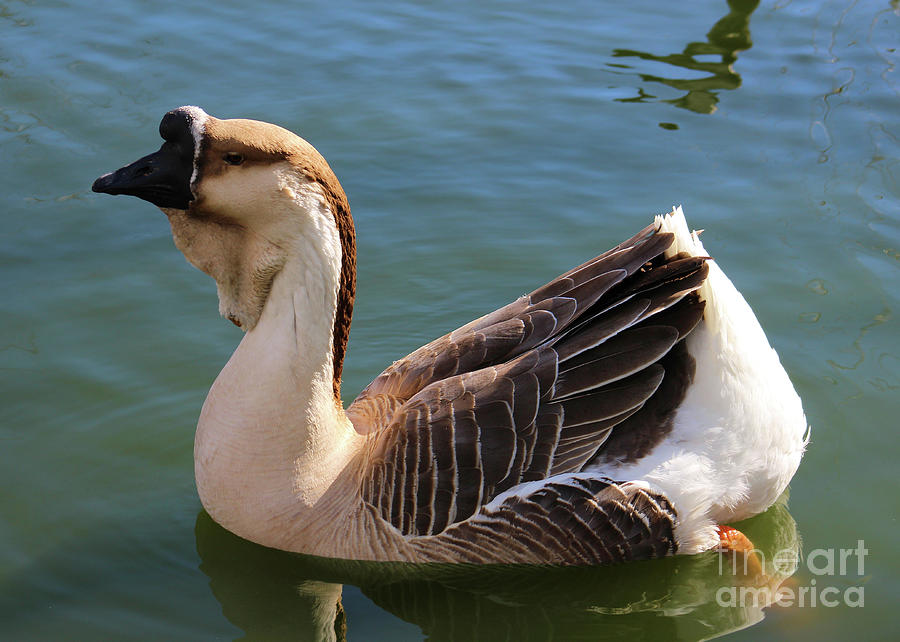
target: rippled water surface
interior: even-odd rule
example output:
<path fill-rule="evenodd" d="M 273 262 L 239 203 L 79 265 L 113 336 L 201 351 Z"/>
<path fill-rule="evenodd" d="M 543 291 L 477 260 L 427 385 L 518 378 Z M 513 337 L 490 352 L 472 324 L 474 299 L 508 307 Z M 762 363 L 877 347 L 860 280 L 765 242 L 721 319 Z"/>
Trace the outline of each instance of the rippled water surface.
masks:
<path fill-rule="evenodd" d="M 899 91 L 900 4 L 886 1 L 544 3 L 268 2 L 120 2 L 0 2 L 0 468 L 0 636 L 4 639 L 311 639 L 392 640 L 699 639 L 736 631 L 734 639 L 889 639 L 900 633 L 897 516 L 900 260 Z M 742 526 L 767 555 L 786 550 L 799 565 L 765 563 L 765 581 L 807 598 L 765 608 L 722 605 L 730 587 L 755 583 L 712 554 L 605 569 L 491 571 L 343 565 L 263 549 L 227 534 L 202 512 L 191 477 L 193 428 L 206 391 L 241 335 L 218 317 L 214 286 L 173 248 L 165 217 L 144 201 L 91 194 L 92 179 L 158 147 L 157 122 L 166 109 L 193 103 L 220 117 L 249 117 L 275 122 L 304 135 L 328 158 L 350 196 L 359 236 L 359 289 L 344 391 L 349 400 L 387 364 L 441 333 L 489 311 L 630 235 L 672 204 L 683 204 L 689 221 L 756 311 L 801 395 L 813 430 L 812 444 L 784 502 Z M 862 539 L 867 554 L 854 553 L 841 573 L 839 549 L 856 549 Z"/>

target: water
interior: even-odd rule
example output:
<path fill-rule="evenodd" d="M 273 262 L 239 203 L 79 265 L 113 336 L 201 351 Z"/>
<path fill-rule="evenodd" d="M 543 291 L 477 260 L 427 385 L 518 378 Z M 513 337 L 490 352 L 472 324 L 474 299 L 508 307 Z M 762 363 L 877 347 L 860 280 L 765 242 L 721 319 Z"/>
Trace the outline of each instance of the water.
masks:
<path fill-rule="evenodd" d="M 896 494 L 900 216 L 898 173 L 898 4 L 884 1 L 632 3 L 366 3 L 184 2 L 172 5 L 127 0 L 116 2 L 0 2 L 0 302 L 0 637 L 7 639 L 315 639 L 343 623 L 350 640 L 701 638 L 743 628 L 733 639 L 888 639 L 900 632 Z M 208 387 L 241 335 L 217 316 L 214 286 L 173 248 L 165 218 L 145 202 L 90 194 L 92 179 L 157 147 L 156 125 L 166 109 L 196 103 L 218 117 L 253 117 L 281 124 L 307 137 L 329 159 L 350 197 L 359 233 L 359 290 L 344 389 L 348 400 L 393 359 L 520 294 L 630 235 L 658 213 L 680 202 L 709 249 L 750 301 L 804 400 L 814 439 L 791 488 L 789 511 L 782 505 L 742 526 L 765 551 L 803 551 L 804 558 L 784 586 L 807 596 L 805 605 L 729 609 L 716 603 L 717 589 L 740 583 L 714 554 L 607 569 L 502 572 L 352 568 L 261 549 L 220 530 L 201 510 L 192 482 L 192 429 Z M 828 575 L 827 550 L 855 548 L 860 539 L 868 551 L 863 570 L 852 562 Z M 810 591 L 831 588 L 837 606 L 810 605 Z"/>

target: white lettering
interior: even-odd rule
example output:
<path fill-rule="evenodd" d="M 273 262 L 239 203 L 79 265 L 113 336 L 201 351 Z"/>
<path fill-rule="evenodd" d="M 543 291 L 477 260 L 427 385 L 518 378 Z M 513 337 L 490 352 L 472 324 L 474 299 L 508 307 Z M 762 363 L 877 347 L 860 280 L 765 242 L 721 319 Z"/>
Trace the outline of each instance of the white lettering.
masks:
<path fill-rule="evenodd" d="M 860 577 L 865 574 L 864 569 L 864 560 L 865 556 L 869 553 L 869 550 L 865 548 L 864 544 L 864 540 L 858 540 L 858 544 L 856 552 L 858 559 L 858 566 L 857 573 Z"/>
<path fill-rule="evenodd" d="M 796 570 L 797 562 L 797 553 L 790 549 L 784 549 L 779 551 L 774 555 L 773 560 L 774 574 L 791 574 Z"/>
<path fill-rule="evenodd" d="M 820 600 L 821 604 L 827 607 L 831 608 L 836 606 L 840 603 L 837 599 L 831 600 L 828 599 L 828 594 L 834 594 L 839 595 L 840 593 L 839 588 L 832 586 L 823 589 L 820 593 Z"/>
<path fill-rule="evenodd" d="M 840 575 L 845 577 L 847 573 L 846 568 L 846 559 L 854 554 L 854 549 L 840 549 Z"/>
<path fill-rule="evenodd" d="M 864 607 L 864 587 L 859 586 L 848 587 L 844 593 L 844 604 L 852 608 Z M 852 591 L 856 597 L 856 600 L 852 603 L 850 597 Z"/>
<path fill-rule="evenodd" d="M 716 592 L 716 602 L 719 607 L 737 607 L 737 601 L 736 588 L 732 586 L 733 587 L 720 587 Z M 726 600 L 724 599 L 724 595 L 728 595 L 730 599 Z"/>
<path fill-rule="evenodd" d="M 780 586 L 776 593 L 775 605 L 776 604 L 781 607 L 788 607 L 793 606 L 796 597 L 793 590 L 786 586 Z"/>
<path fill-rule="evenodd" d="M 740 596 L 741 606 L 745 608 L 751 604 L 749 598 L 752 597 L 752 608 L 765 608 L 768 605 L 769 591 L 767 587 L 758 588 L 741 586 L 740 591 Z"/>
<path fill-rule="evenodd" d="M 834 575 L 834 549 L 814 549 L 809 555 L 807 559 L 807 565 L 810 571 L 816 575 Z M 824 558 L 826 562 L 825 567 L 820 567 L 814 564 L 814 560 L 821 557 Z"/>

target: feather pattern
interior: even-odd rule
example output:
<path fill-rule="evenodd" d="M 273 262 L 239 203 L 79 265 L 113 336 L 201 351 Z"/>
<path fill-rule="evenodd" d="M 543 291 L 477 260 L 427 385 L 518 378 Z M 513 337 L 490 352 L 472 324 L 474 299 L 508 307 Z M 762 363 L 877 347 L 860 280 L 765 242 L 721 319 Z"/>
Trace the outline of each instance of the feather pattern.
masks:
<path fill-rule="evenodd" d="M 620 245 L 508 305 L 434 341 L 391 365 L 362 392 L 346 412 L 360 432 L 370 432 L 361 466 L 361 495 L 378 516 L 407 538 L 442 535 L 452 542 L 486 542 L 506 531 L 526 532 L 553 516 L 580 525 L 565 537 L 597 527 L 584 542 L 605 541 L 608 550 L 595 543 L 575 554 L 580 559 L 618 560 L 659 554 L 672 543 L 665 538 L 639 543 L 642 537 L 657 537 L 654 529 L 634 530 L 636 524 L 671 524 L 675 510 L 633 489 L 627 497 L 644 508 L 624 502 L 622 487 L 609 480 L 574 479 L 562 485 L 561 476 L 576 474 L 603 452 L 604 444 L 627 425 L 644 432 L 653 423 L 640 418 L 675 406 L 679 387 L 664 383 L 668 371 L 683 372 L 684 352 L 674 350 L 700 320 L 704 306 L 692 292 L 702 285 L 707 271 L 705 260 L 692 257 L 663 258 L 674 237 L 652 225 Z M 625 529 L 630 549 L 615 548 L 608 533 Z M 525 484 L 539 485 L 526 495 L 516 492 Z M 666 435 L 665 425 L 658 425 L 659 439 Z M 640 440 L 654 442 L 652 430 Z"/>
<path fill-rule="evenodd" d="M 451 527 L 429 542 L 412 542 L 424 559 L 436 561 L 452 560 L 485 563 L 501 563 L 509 559 L 511 553 L 523 563 L 543 563 L 548 560 L 575 565 L 596 565 L 662 557 L 676 552 L 674 533 L 676 514 L 670 502 L 663 496 L 638 483 L 620 483 L 583 475 L 559 476 L 538 486 L 530 485 L 520 494 L 508 494 L 484 507 L 477 516 Z"/>

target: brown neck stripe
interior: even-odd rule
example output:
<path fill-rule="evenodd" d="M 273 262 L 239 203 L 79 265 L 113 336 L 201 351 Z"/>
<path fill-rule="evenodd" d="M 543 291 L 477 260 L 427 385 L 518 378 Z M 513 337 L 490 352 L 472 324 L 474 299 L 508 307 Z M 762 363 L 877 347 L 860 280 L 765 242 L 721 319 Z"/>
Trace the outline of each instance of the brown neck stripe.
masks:
<path fill-rule="evenodd" d="M 341 248 L 341 268 L 333 331 L 333 390 L 335 401 L 341 406 L 341 385 L 342 369 L 349 337 L 356 287 L 356 245 L 354 225 L 348 201 L 337 181 L 323 180 L 319 177 L 327 201 L 333 214 L 339 235 Z"/>

